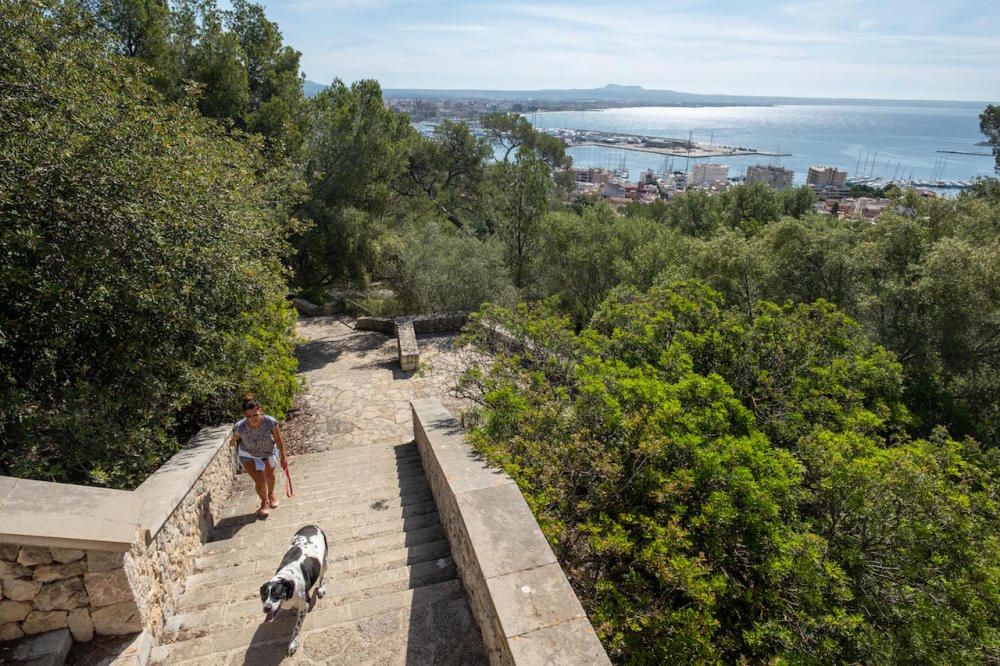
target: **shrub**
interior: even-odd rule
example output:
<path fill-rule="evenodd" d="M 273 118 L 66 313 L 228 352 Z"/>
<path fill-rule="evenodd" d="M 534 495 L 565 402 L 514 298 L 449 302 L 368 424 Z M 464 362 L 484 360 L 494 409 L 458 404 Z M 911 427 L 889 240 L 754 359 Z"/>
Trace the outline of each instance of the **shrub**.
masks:
<path fill-rule="evenodd" d="M 192 104 L 168 105 L 147 85 L 141 64 L 114 55 L 92 38 L 91 28 L 70 5 L 21 1 L 4 6 L 0 35 L 0 263 L 0 471 L 18 476 L 123 487 L 130 487 L 177 449 L 177 440 L 199 424 L 230 418 L 240 388 L 257 391 L 268 409 L 281 416 L 295 390 L 294 361 L 289 344 L 293 314 L 286 302 L 281 257 L 287 253 L 287 222 L 280 211 L 289 184 L 274 165 L 265 161 L 257 143 L 200 116 Z"/>

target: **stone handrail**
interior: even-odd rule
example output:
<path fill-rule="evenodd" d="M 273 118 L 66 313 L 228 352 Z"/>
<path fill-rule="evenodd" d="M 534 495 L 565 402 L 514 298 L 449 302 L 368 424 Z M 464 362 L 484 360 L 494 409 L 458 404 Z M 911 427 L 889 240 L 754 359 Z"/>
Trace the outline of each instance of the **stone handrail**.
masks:
<path fill-rule="evenodd" d="M 89 641 L 94 634 L 119 635 L 145 631 L 156 636 L 193 566 L 195 551 L 206 541 L 227 497 L 234 477 L 231 453 L 226 445 L 230 427 L 203 428 L 185 447 L 132 492 L 11 478 L 0 476 L 0 579 L 3 583 L 3 599 L 0 603 L 0 641 L 68 627 L 77 641 Z"/>
<path fill-rule="evenodd" d="M 466 443 L 462 427 L 436 399 L 411 401 L 415 437 L 422 461 L 459 572 L 493 664 L 514 665 L 554 664 L 558 665 L 611 664 L 586 615 L 515 482 L 504 473 L 488 466 Z"/>

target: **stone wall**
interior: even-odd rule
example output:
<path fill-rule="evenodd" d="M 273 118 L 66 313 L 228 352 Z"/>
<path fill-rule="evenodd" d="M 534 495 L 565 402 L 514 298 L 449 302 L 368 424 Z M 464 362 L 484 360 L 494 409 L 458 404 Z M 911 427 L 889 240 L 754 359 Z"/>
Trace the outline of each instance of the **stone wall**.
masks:
<path fill-rule="evenodd" d="M 467 444 L 461 426 L 437 400 L 411 401 L 415 438 L 447 538 L 492 664 L 611 665 L 584 611 L 516 484 L 504 473 L 488 466 Z"/>
<path fill-rule="evenodd" d="M 225 445 L 229 427 L 204 429 L 182 450 L 135 491 L 120 491 L 0 477 L 0 641 L 68 627 L 76 641 L 89 641 L 94 634 L 123 635 L 147 630 L 155 635 L 162 626 L 164 612 L 169 612 L 193 566 L 195 550 L 207 539 L 234 479 L 230 448 Z"/>
<path fill-rule="evenodd" d="M 143 538 L 134 544 L 124 559 L 124 569 L 146 628 L 158 636 L 165 615 L 172 614 L 186 579 L 193 571 L 196 554 L 208 539 L 221 516 L 235 477 L 232 449 L 226 445 L 230 428 L 212 428 L 201 431 L 183 451 L 173 458 L 135 491 L 143 500 L 142 526 Z"/>
<path fill-rule="evenodd" d="M 383 317 L 358 317 L 355 323 L 356 330 L 366 330 L 379 332 L 389 336 L 396 335 L 396 321 L 407 321 L 412 322 L 415 334 L 454 332 L 461 331 L 468 319 L 468 312 L 453 312 L 451 313 L 439 313 L 401 317 L 395 319 Z"/>

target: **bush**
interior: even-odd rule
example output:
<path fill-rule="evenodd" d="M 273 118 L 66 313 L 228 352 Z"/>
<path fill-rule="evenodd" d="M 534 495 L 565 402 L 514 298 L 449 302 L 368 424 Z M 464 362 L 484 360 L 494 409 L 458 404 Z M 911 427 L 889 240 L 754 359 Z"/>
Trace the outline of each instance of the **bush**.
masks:
<path fill-rule="evenodd" d="M 5 221 L 0 237 L 0 471 L 17 476 L 130 488 L 177 449 L 177 442 L 200 424 L 230 419 L 240 389 L 254 389 L 271 412 L 281 417 L 297 387 L 289 339 L 294 315 L 286 302 L 281 258 L 287 253 L 287 221 L 281 211 L 289 186 L 278 167 L 265 161 L 257 143 L 198 115 L 193 103 L 169 106 L 144 82 L 147 73 L 137 61 L 120 58 L 93 39 L 91 27 L 68 5 L 24 2 L 5 5 L 0 33 L 0 215 Z"/>
<path fill-rule="evenodd" d="M 511 340 L 530 340 L 517 349 L 499 350 L 488 326 L 470 326 L 468 336 L 496 357 L 492 368 L 469 371 L 463 386 L 482 405 L 472 437 L 479 451 L 517 480 L 614 662 L 625 664 L 710 663 L 990 663 L 1000 654 L 1000 595 L 997 460 L 970 441 L 955 442 L 940 430 L 929 440 L 906 438 L 900 366 L 888 352 L 865 341 L 858 326 L 827 303 L 779 306 L 760 301 L 753 316 L 725 308 L 718 294 L 697 283 L 677 283 L 643 292 L 618 289 L 597 309 L 590 326 L 575 334 L 568 319 L 546 306 L 486 309 L 472 318 L 504 326 Z"/>
<path fill-rule="evenodd" d="M 503 248 L 494 239 L 482 240 L 429 222 L 423 229 L 412 229 L 404 234 L 397 250 L 398 254 L 390 269 L 393 287 L 405 309 L 410 313 L 474 310 L 487 301 L 511 303 L 516 297 L 503 256 Z"/>

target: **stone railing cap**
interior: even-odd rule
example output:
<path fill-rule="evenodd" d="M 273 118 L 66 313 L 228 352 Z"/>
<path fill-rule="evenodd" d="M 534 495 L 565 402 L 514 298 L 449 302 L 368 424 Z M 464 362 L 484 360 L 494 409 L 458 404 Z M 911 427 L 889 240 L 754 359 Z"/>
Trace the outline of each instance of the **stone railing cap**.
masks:
<path fill-rule="evenodd" d="M 111 551 L 124 551 L 129 549 L 139 524 L 139 508 L 131 492 L 7 477 L 0 477 L 0 541 L 29 545 Z"/>
<path fill-rule="evenodd" d="M 225 446 L 232 426 L 215 426 L 201 429 L 188 443 L 185 447 L 145 480 L 135 491 L 140 502 L 140 525 L 146 533 L 147 542 L 154 538 L 215 457 L 221 447 Z"/>

